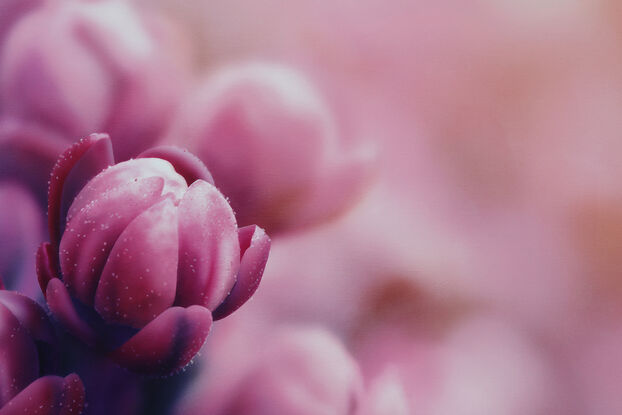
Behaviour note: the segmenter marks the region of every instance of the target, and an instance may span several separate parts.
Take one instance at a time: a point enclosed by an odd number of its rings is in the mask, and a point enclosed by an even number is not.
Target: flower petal
[[[208,334],[212,323],[211,313],[205,308],[197,305],[186,308],[172,306],[148,324],[122,346],[113,352],[111,357],[120,365],[134,371],[147,374],[168,374],[180,369],[189,363],[203,345]]]
[[[81,413],[85,405],[85,392],[83,383],[77,374],[73,373],[63,378],[63,386],[62,403],[59,415],[73,415]]]
[[[94,145],[103,140],[109,143],[110,137],[105,134],[92,134],[77,142],[59,156],[58,160],[52,170],[48,191],[48,225],[52,246],[58,246],[60,235],[60,223],[61,203],[63,192],[64,184],[72,169],[85,153],[89,151]],[[102,150],[106,147],[97,146]]]
[[[97,335],[80,317],[77,312],[67,289],[60,279],[56,278],[49,281],[45,294],[48,306],[54,315],[69,332],[91,346],[97,345]]]
[[[77,161],[72,167],[64,182],[62,197],[60,223],[62,228],[65,223],[67,212],[72,202],[76,196],[85,185],[89,181],[99,173],[115,163],[112,146],[110,139],[96,141]]]
[[[183,177],[176,173],[171,164],[164,160],[149,158],[143,158],[119,163],[105,170],[93,178],[80,192],[74,200],[67,214],[67,221],[71,220],[77,213],[94,200],[98,199],[104,194],[112,189],[125,185],[126,183],[149,177],[162,177],[164,180],[163,194],[169,193],[173,193],[179,200],[188,187]]]
[[[6,403],[38,376],[39,367],[37,350],[33,340],[28,333],[9,309],[0,303],[0,406]]]
[[[147,150],[139,155],[138,158],[142,158],[151,157],[163,159],[171,163],[176,171],[185,178],[187,184],[190,185],[200,179],[214,185],[214,181],[211,174],[205,165],[198,157],[186,150],[173,146],[159,146]]]
[[[177,209],[171,197],[167,197],[134,219],[120,235],[111,252],[102,273],[95,295],[95,308],[106,322],[123,324],[138,328],[142,327],[173,304],[177,279],[178,249]]]
[[[0,290],[0,303],[9,309],[21,324],[35,340],[52,343],[54,339],[54,331],[46,313],[38,303],[26,296],[16,292]]]
[[[235,282],[235,274],[239,265],[239,246],[236,223],[234,213],[224,197],[214,186],[199,179],[191,185],[179,204],[179,261],[177,285],[176,305],[187,306],[195,304],[202,305],[211,310],[221,303]]]
[[[55,278],[60,278],[57,271],[58,267],[56,263],[56,259],[58,255],[51,243],[44,242],[40,245],[36,254],[36,272],[39,284],[44,295],[45,295],[49,281]]]
[[[164,182],[161,177],[151,177],[123,183],[118,187],[110,189],[102,194],[75,214],[68,223],[61,240],[60,249],[60,264],[63,275],[63,280],[73,295],[85,304],[92,305],[100,276],[110,252],[119,236],[123,231],[137,216],[160,200]]]
[[[254,225],[239,229],[239,235],[242,258],[235,285],[225,300],[218,307],[213,313],[214,320],[219,320],[231,314],[248,301],[257,289],[262,277],[263,273],[268,257],[271,243],[270,239],[263,229]]]
[[[83,385],[79,377],[75,373],[64,378],[57,376],[48,376],[42,377],[36,380],[29,385],[3,407],[0,410],[0,415],[17,415],[30,414],[53,415],[77,415],[81,414],[84,408],[85,393]]]

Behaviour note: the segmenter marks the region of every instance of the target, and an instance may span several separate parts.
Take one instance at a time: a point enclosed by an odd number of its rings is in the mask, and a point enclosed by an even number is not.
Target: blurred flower
[[[245,415],[281,414],[302,415],[356,414],[362,395],[360,373],[356,363],[336,338],[322,328],[288,327],[267,331],[273,334],[253,337],[253,353],[238,354],[244,363],[230,365],[217,362],[221,357],[228,359],[225,355],[243,344],[248,348],[251,342],[228,342],[219,350],[212,347],[208,350],[205,373],[181,400],[177,415],[187,415],[208,413],[216,415],[234,414]]]
[[[17,293],[0,289],[0,380],[0,415],[26,414],[63,415],[80,414],[83,408],[85,396],[82,382],[75,373],[64,378],[57,376],[47,376],[39,377],[43,368],[49,359],[45,354],[51,348],[54,337],[53,329],[44,310],[36,303],[27,297]]]
[[[29,296],[35,296],[39,291],[35,271],[34,260],[37,247],[43,238],[43,215],[32,195],[22,186],[14,182],[0,181],[0,199],[5,205],[0,211],[0,279],[8,289],[17,291]]]
[[[238,229],[233,212],[222,194],[214,187],[210,174],[202,163],[190,153],[171,147],[162,147],[149,150],[135,159],[114,165],[110,140],[107,135],[93,134],[67,150],[59,159],[52,173],[48,211],[51,243],[42,244],[38,253],[38,276],[50,309],[70,332],[89,344],[103,347],[118,364],[138,372],[166,374],[182,368],[192,359],[204,342],[214,319],[226,317],[250,298],[259,284],[268,256],[270,240],[262,229],[253,225]],[[60,234],[62,194],[66,196],[73,186],[78,196],[69,195],[65,230]],[[85,186],[76,185],[80,180],[92,178]],[[58,276],[56,263],[60,268],[62,279]]]
[[[152,15],[140,16],[128,2],[118,0],[90,1],[49,1],[17,22],[7,39],[1,59],[0,76],[0,107],[5,117],[17,118],[55,131],[70,143],[93,131],[104,130],[113,135],[118,158],[124,160],[136,155],[154,143],[166,127],[183,89],[184,74],[177,63],[172,62],[161,47],[174,47],[167,37],[170,32]]]
[[[58,155],[67,147],[67,140],[62,136],[36,123],[29,123],[9,117],[0,118],[0,179],[17,181],[27,186],[35,194],[42,207],[46,204],[47,185],[50,172]]]
[[[364,398],[361,411],[361,415],[411,415],[408,403],[408,399],[403,386],[393,367],[389,368],[382,374],[373,380]]]
[[[44,0],[4,0],[0,5],[0,51],[2,47],[6,36],[14,24],[28,12],[43,3]]]
[[[359,359],[368,387],[373,391],[381,387],[389,390],[382,392],[406,400],[409,410],[404,413],[426,415],[467,414],[567,414],[573,403],[559,401],[562,379],[557,378],[543,352],[528,334],[499,317],[484,312],[455,317],[453,322],[442,327],[430,327],[435,317],[430,315],[422,319],[423,324],[412,325],[396,322],[369,327],[356,339],[355,355]]]
[[[172,130],[171,137],[187,137],[189,145],[208,166],[223,193],[230,199],[238,220],[242,224],[257,223],[271,231],[285,230],[322,221],[343,211],[361,192],[369,177],[372,153],[368,147],[349,145],[347,140],[341,139],[337,125],[328,107],[307,79],[290,67],[266,63],[252,63],[227,67],[214,74],[202,84],[184,105]]]

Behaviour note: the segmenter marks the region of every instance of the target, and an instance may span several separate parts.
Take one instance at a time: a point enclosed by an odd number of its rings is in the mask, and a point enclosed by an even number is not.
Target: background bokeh
[[[323,213],[322,221],[308,211],[283,219],[277,205],[263,217],[273,229],[271,253],[260,288],[250,302],[230,318],[215,325],[201,356],[211,362],[190,388],[180,413],[195,413],[191,403],[219,377],[226,390],[227,376],[236,376],[265,334],[293,327],[318,327],[336,336],[361,370],[367,413],[444,415],[519,414],[622,414],[622,137],[622,6],[613,0],[477,1],[440,0],[241,1],[237,0],[137,0],[131,4],[143,16],[158,15],[156,50],[164,64],[151,61],[147,65],[176,67],[169,75],[153,75],[155,82],[172,88],[178,96],[170,107],[183,108],[212,76],[237,65],[280,65],[308,80],[332,118],[338,156],[362,148],[366,167],[353,179],[346,174],[359,167],[345,169],[327,179],[334,187],[305,202]],[[197,152],[220,148],[218,142],[201,151],[179,115],[157,138],[148,127],[125,130],[116,123],[109,128],[151,135],[151,141],[188,146]],[[294,127],[263,161],[269,167],[285,151],[303,157],[314,149]],[[267,189],[304,166],[296,161],[262,179]],[[1,144],[15,147],[10,127],[0,126]],[[25,172],[0,168],[3,178],[14,179]],[[137,95],[139,102],[156,102],[160,97]],[[0,71],[0,85],[11,77],[10,70]],[[5,99],[0,109],[10,114],[11,101]],[[347,200],[335,207],[329,203],[351,193]],[[175,114],[173,109],[157,108],[156,113]],[[243,157],[263,157],[260,150]],[[144,107],[127,105],[138,114]],[[239,177],[259,175],[250,170]]]

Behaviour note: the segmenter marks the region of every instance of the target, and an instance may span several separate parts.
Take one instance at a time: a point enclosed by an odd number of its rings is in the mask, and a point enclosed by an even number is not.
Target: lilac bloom
[[[175,147],[162,147],[149,150],[136,159],[114,164],[110,139],[106,134],[93,134],[74,145],[61,155],[52,172],[49,193],[48,217],[51,242],[43,244],[38,251],[37,268],[39,280],[51,311],[70,332],[85,342],[101,350],[122,366],[140,373],[167,374],[182,368],[191,361],[205,341],[213,320],[226,317],[249,299],[257,288],[268,257],[270,240],[262,229],[253,225],[238,229],[233,212],[223,195],[217,190],[207,169],[196,157]]]

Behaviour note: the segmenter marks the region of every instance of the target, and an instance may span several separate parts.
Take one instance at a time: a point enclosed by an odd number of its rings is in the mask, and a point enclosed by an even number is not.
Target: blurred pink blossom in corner
[[[187,146],[203,160],[213,175],[221,191],[230,199],[238,220],[242,224],[257,223],[272,232],[307,226],[331,218],[346,209],[361,194],[370,178],[374,153],[368,144],[342,138],[335,116],[311,83],[304,75],[285,65],[263,62],[252,62],[222,67],[201,83],[182,106],[169,138],[183,137]]]

